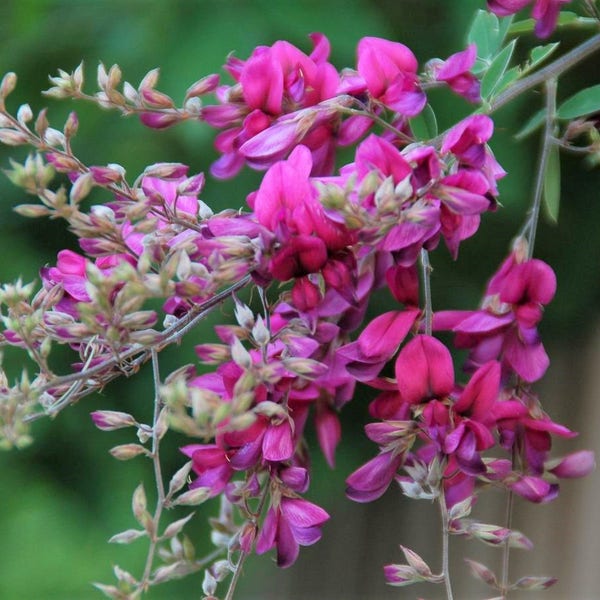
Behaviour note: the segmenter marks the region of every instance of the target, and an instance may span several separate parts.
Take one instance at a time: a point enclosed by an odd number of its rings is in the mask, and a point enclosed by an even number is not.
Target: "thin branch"
[[[502,596],[503,600],[506,600],[508,595],[509,581],[510,548],[510,538],[508,538],[504,541],[503,550],[502,565],[501,586]],[[512,525],[512,519],[514,500],[514,494],[512,490],[508,490],[507,499],[505,521],[505,528],[510,530]]]
[[[433,314],[431,292],[431,285],[430,278],[432,270],[431,264],[430,264],[428,251],[421,249],[421,261],[423,277],[423,292],[425,307],[425,334],[431,337],[432,331],[432,322]]]
[[[527,226],[528,232],[528,258],[532,259],[541,204],[543,194],[544,180],[554,136],[556,105],[556,92],[557,84],[556,79],[552,78],[546,82],[546,120],[536,177],[532,206]]]
[[[168,346],[182,339],[185,334],[192,329],[213,310],[236,291],[244,287],[252,280],[248,275],[203,303],[196,305],[184,316],[161,333],[151,348],[137,343],[118,356],[112,357],[92,367],[85,367],[79,372],[57,377],[40,387],[37,391],[41,394],[51,389],[75,383],[84,386],[83,380],[91,378],[96,375],[103,374],[102,382],[93,380],[79,393],[75,394],[73,386],[54,404],[52,409],[30,415],[23,420],[29,423],[50,414],[55,415],[70,403],[103,387],[109,382],[123,374],[127,375],[136,372],[140,366],[149,360],[153,350],[159,352]],[[70,395],[69,402],[62,401],[66,394]],[[104,372],[116,367],[119,369],[108,373]]]
[[[555,79],[559,76],[599,50],[600,50],[600,34],[597,34],[561,57],[540,70],[511,85],[508,89],[498,95],[491,103],[487,111],[488,114],[494,112],[520,95],[524,92],[537,86],[551,79]]]
[[[146,591],[150,584],[150,579],[159,537],[158,533],[161,516],[165,501],[165,493],[159,454],[159,448],[161,433],[158,428],[162,406],[160,395],[160,375],[159,371],[158,352],[153,348],[151,352],[154,389],[154,409],[152,431],[152,458],[157,494],[157,498],[155,510],[152,520],[152,533],[144,570],[142,578],[139,585],[142,590]]]
[[[239,558],[236,564],[234,573],[232,578],[224,600],[233,600],[234,593],[240,577],[244,563],[248,556],[248,553],[241,549]],[[249,520],[257,526],[257,522],[261,514],[265,504],[269,489],[269,486],[267,482],[264,489],[258,505],[256,511],[254,512]]]
[[[449,517],[444,494],[443,486],[442,486],[438,497],[438,501],[440,509],[442,524],[442,574],[444,579],[444,583],[446,591],[447,600],[453,600],[453,595],[449,567]]]

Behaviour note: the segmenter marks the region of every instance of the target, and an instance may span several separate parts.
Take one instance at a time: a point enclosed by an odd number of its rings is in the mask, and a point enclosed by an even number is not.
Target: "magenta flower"
[[[570,2],[570,0],[488,0],[488,9],[499,16],[506,16],[514,14],[533,2],[532,16],[536,21],[535,32],[538,37],[543,38],[550,36],[556,26],[557,21],[561,6]]]
[[[562,478],[577,478],[586,476],[595,470],[596,465],[594,452],[587,450],[582,450],[570,454],[560,459],[551,462],[545,466],[548,471],[557,477]]]
[[[475,311],[442,311],[434,315],[434,329],[452,329],[457,335],[454,343],[460,348],[470,348],[469,367],[477,367],[490,360],[500,359],[506,370],[513,371],[524,380],[531,383],[541,378],[550,363],[537,330],[537,324],[541,319],[543,306],[552,300],[556,287],[556,278],[551,268],[545,262],[535,259],[518,262],[514,252],[504,263],[488,285],[482,309]]]
[[[330,219],[326,214],[317,197],[317,192],[309,178],[312,162],[310,151],[304,146],[298,146],[291,154],[288,160],[276,163],[267,172],[258,191],[248,197],[248,201],[253,209],[258,222],[274,234],[278,245],[274,249],[271,260],[269,270],[275,278],[283,281],[296,277],[318,272],[324,268],[331,254],[342,249],[353,242],[354,236],[345,226]]]
[[[475,44],[470,44],[464,51],[453,54],[444,61],[430,61],[428,66],[431,71],[433,79],[440,82],[445,82],[451,90],[470,101],[475,103],[480,101],[480,83],[476,76],[469,71],[475,63],[477,56],[477,48]]]
[[[400,114],[411,117],[421,112],[426,102],[426,97],[418,85],[417,69],[418,63],[412,51],[403,44],[375,37],[365,37],[359,41],[357,49],[358,58],[357,65],[358,73],[368,91],[372,97]],[[354,88],[350,88],[349,93],[358,93],[360,88],[355,80]]]
[[[277,563],[279,567],[285,568],[291,566],[298,557],[300,545],[305,546],[312,545],[320,539],[322,534],[321,529],[323,523],[329,519],[329,514],[322,508],[306,500],[300,498],[282,497],[278,506],[270,506],[256,539],[256,554],[263,554],[275,546],[277,550]]]
[[[336,110],[324,106],[312,109],[324,101],[333,98],[339,85],[339,76],[336,70],[328,61],[330,46],[324,34],[315,33],[310,36],[314,45],[313,52],[308,56],[287,41],[278,41],[270,47],[258,46],[246,61],[230,57],[226,67],[236,82],[235,86],[218,88],[217,95],[222,105],[203,107],[202,114],[205,121],[216,128],[228,127],[217,138],[215,145],[223,155],[211,167],[212,174],[221,178],[232,177],[246,163],[254,168],[263,169],[282,159],[300,141],[314,154],[312,166],[315,174],[329,173],[333,168],[336,126],[339,119]]]
[[[76,307],[78,302],[90,302],[90,297],[86,288],[87,282],[86,265],[91,264],[90,260],[70,250],[61,250],[57,256],[57,263],[55,267],[43,267],[40,271],[43,284],[46,289],[50,289],[58,285],[63,288],[63,295],[54,308],[71,316],[77,318],[79,314]],[[115,254],[113,255],[96,259],[95,265],[104,273],[108,274],[117,265],[123,262],[135,263],[135,259],[131,256],[124,254]]]
[[[390,485],[403,461],[403,455],[390,451],[386,452],[382,452],[355,471],[346,479],[346,495],[351,499],[358,502],[370,502],[382,496]]]
[[[452,390],[454,386],[454,373],[451,356],[447,348],[438,339],[425,335],[417,335],[403,347],[396,360],[395,369],[398,389],[403,400],[409,404],[417,404],[430,399],[447,396]]]
[[[203,445],[199,444],[190,444],[179,449],[192,460],[192,469],[198,476],[190,485],[191,489],[202,487],[210,489],[209,497],[215,497],[224,491],[234,472],[227,455],[222,448],[214,444]]]

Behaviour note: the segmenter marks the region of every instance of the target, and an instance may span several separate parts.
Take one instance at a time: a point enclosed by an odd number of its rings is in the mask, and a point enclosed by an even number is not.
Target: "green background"
[[[92,92],[97,62],[121,65],[125,79],[136,84],[150,68],[161,67],[160,89],[180,100],[189,84],[206,74],[219,71],[229,51],[244,59],[258,45],[285,39],[309,52],[308,32],[325,32],[332,44],[331,62],[338,67],[354,66],[356,41],[367,34],[402,41],[414,51],[422,65],[432,57],[444,57],[464,47],[465,33],[476,9],[485,4],[476,0],[321,1],[317,2],[137,1],[8,0],[0,6],[0,72],[16,71],[20,84],[8,103],[14,111],[20,102],[29,102],[35,112],[48,105],[51,124],[60,129],[68,111],[76,109],[81,122],[74,150],[87,164],[121,163],[132,181],[149,162],[174,161],[189,164],[193,173],[207,169],[216,156],[212,146],[214,130],[192,122],[160,133],[93,107],[41,98],[39,91],[48,87],[47,77],[59,68],[72,71],[83,58]],[[124,381],[64,412],[55,422],[34,425],[35,443],[26,450],[0,455],[0,598],[10,600],[99,598],[88,582],[112,583],[111,566],[115,563],[135,574],[141,572],[146,548],[141,540],[126,548],[105,543],[113,533],[135,526],[129,509],[132,491],[141,480],[151,489],[151,468],[141,459],[119,464],[106,453],[111,446],[131,441],[126,433],[101,433],[93,427],[88,412],[103,408],[130,411],[142,420],[150,420],[152,391],[147,371],[134,381]],[[371,508],[352,504],[344,496],[344,478],[376,451],[360,432],[367,417],[368,392],[362,390],[344,413],[344,438],[338,453],[338,469],[332,474],[315,451],[311,498],[325,506],[336,522],[318,547],[304,550],[297,565],[283,574],[277,573],[270,556],[250,560],[240,588],[239,598],[371,598],[414,597],[415,590],[397,590],[384,586],[379,566],[400,559],[399,541],[425,554],[432,531],[426,524],[437,519],[432,507],[420,506],[415,513],[395,489]],[[535,254],[551,263],[558,273],[559,293],[546,314],[542,329],[549,349],[568,354],[567,371],[574,378],[581,361],[575,356],[585,344],[596,316],[600,291],[597,259],[600,249],[598,192],[600,177],[569,157],[563,161],[563,197],[559,226],[541,225]],[[509,175],[501,184],[501,210],[485,216],[479,235],[462,245],[459,261],[454,265],[442,248],[432,256],[434,306],[467,309],[478,302],[485,281],[500,263],[523,219],[530,199],[538,145],[536,138],[517,144],[512,137],[516,127],[541,106],[542,96],[533,92],[497,113],[493,150]],[[12,213],[13,205],[28,200],[4,178],[0,178],[0,280],[6,282],[21,276],[27,281],[35,278],[41,264],[53,264],[58,249],[77,246],[61,223],[27,220]],[[246,171],[232,182],[208,181],[202,197],[212,208],[243,207],[246,194],[257,187],[260,175]],[[441,89],[430,96],[443,129],[471,111],[466,103]],[[200,598],[201,574],[190,579],[156,588],[149,598]],[[171,367],[194,361],[193,344],[210,336],[210,323],[190,342],[167,352],[162,364],[163,376]],[[581,86],[598,82],[588,62],[560,83],[559,97],[566,97]],[[165,470],[172,473],[183,461],[176,447],[189,441],[175,434],[165,442]],[[200,509],[190,530],[201,552],[206,534],[205,517],[217,508],[209,503]],[[23,160],[25,150],[0,148],[0,168],[8,167],[8,155]],[[563,417],[573,427],[578,409],[575,397]],[[574,45],[585,34],[571,31],[565,37],[565,48]],[[17,368],[16,355],[8,352],[7,371]],[[351,564],[361,565],[365,572],[347,571]],[[385,299],[375,299],[373,310],[380,310]],[[230,318],[230,309],[212,319]],[[428,598],[440,590],[421,590]],[[523,57],[528,41],[518,50]]]

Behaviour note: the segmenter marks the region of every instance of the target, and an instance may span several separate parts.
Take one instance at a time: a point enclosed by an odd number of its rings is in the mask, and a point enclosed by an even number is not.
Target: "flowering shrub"
[[[86,93],[83,67],[51,77],[50,97],[86,100],[137,118],[146,126],[160,130],[183,121],[199,121],[219,130],[214,143],[221,157],[210,168],[214,178],[232,178],[245,166],[265,172],[260,185],[245,197],[249,210],[213,212],[200,198],[206,178],[178,162],[151,164],[131,182],[121,164],[87,165],[72,150],[79,120],[72,112],[61,130],[51,127],[45,110],[36,116],[26,103],[13,115],[5,104],[17,81],[11,72],[0,83],[0,142],[33,149],[22,164],[12,160],[9,179],[40,202],[16,207],[21,216],[63,219],[78,239],[81,252],[60,250],[55,265],[40,268],[41,288],[18,281],[0,289],[2,328],[0,343],[22,349],[38,370],[32,379],[26,371],[14,382],[0,372],[0,425],[4,447],[30,444],[30,423],[44,416],[52,416],[119,377],[134,375],[143,363],[151,362],[155,392],[153,422],[144,424],[127,411],[95,410],[90,416],[101,431],[131,428],[138,440],[113,447],[110,454],[122,461],[145,455],[153,464],[158,501],[151,511],[143,483],[133,492],[132,509],[138,527],[115,534],[110,541],[124,544],[146,537],[149,552],[144,572],[136,576],[116,566],[117,584],[95,584],[108,598],[138,598],[155,585],[202,570],[204,599],[217,599],[218,584],[230,578],[223,599],[232,600],[247,555],[274,551],[280,568],[294,564],[301,547],[317,543],[330,514],[309,499],[310,459],[304,433],[313,426],[321,451],[332,468],[342,432],[338,415],[360,385],[375,390],[365,435],[378,447],[376,456],[347,476],[347,497],[359,502],[375,501],[396,481],[405,495],[438,503],[442,530],[441,569],[436,573],[413,551],[401,546],[407,563],[384,566],[385,581],[397,587],[424,581],[443,585],[447,599],[454,597],[448,564],[450,533],[503,548],[502,573],[470,560],[472,572],[504,599],[516,589],[545,589],[556,581],[545,576],[509,580],[510,549],[531,547],[531,541],[509,525],[514,495],[539,504],[557,497],[560,479],[584,476],[594,469],[594,453],[581,449],[558,459],[551,456],[553,436],[569,438],[576,434],[546,414],[533,386],[545,374],[550,362],[537,327],[558,285],[551,266],[533,256],[542,199],[556,216],[559,191],[554,171],[560,148],[599,157],[600,150],[594,113],[600,110],[598,87],[586,88],[557,107],[556,78],[600,48],[598,34],[541,68],[558,44],[533,47],[525,64],[510,66],[517,33],[533,31],[546,38],[560,21],[562,0],[533,3],[534,24],[508,17],[532,2],[488,1],[490,12],[478,12],[464,49],[443,60],[435,58],[420,67],[410,48],[398,42],[367,36],[358,41],[356,66],[339,71],[329,62],[330,44],[323,34],[313,34],[310,55],[284,41],[256,48],[246,61],[231,55],[224,68],[234,82],[224,86],[217,75],[207,75],[189,87],[181,107],[157,88],[158,71],[149,71],[137,88],[122,79],[120,68],[98,66],[96,94]],[[525,223],[510,245],[507,257],[488,282],[480,307],[469,310],[433,310],[430,263],[442,246],[457,260],[462,242],[477,234],[482,215],[499,210],[498,181],[506,175],[488,144],[494,133],[493,113],[512,99],[545,82],[545,108],[527,126],[526,133],[541,127],[543,140],[534,195]],[[226,301],[234,304],[235,322],[215,326],[218,343],[199,343],[195,349],[199,363],[161,374],[159,352],[188,335],[205,316]],[[218,518],[212,519],[214,552],[199,559],[184,530],[192,514],[164,526],[164,510],[177,506],[195,506],[218,496],[222,505]],[[474,112],[445,131],[437,131],[427,92],[441,86],[463,98]],[[489,487],[504,490],[509,508],[504,525],[481,523],[470,516],[479,495]],[[159,445],[170,429],[188,435],[192,441],[181,448],[182,467],[164,483]],[[74,354],[71,373],[58,374],[50,358],[56,345],[67,345]],[[386,288],[397,303],[395,309],[371,316],[373,293]],[[570,13],[562,19],[597,28],[598,13],[587,19]],[[450,348],[469,350],[461,369],[455,367]],[[87,206],[93,188],[105,191],[104,204]],[[353,161],[340,165],[340,147],[353,147]],[[255,292],[255,301],[241,299],[244,287]]]

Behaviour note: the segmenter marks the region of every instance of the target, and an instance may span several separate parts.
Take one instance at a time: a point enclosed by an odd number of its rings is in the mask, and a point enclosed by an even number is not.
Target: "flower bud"
[[[0,129],[0,143],[7,145],[15,146],[25,144],[28,142],[29,138],[27,134],[23,132],[4,128],[6,129]]]
[[[591,473],[596,468],[594,452],[587,450],[582,450],[573,453],[557,461],[553,461],[545,466],[547,469],[556,476],[560,478],[573,478],[584,477]]]
[[[186,176],[189,167],[181,163],[168,163],[157,163],[150,165],[144,169],[143,175],[168,180],[174,180]]]
[[[190,86],[186,92],[185,99],[186,101],[191,98],[197,97],[214,91],[218,86],[220,78],[218,74],[212,74],[202,78]]]
[[[29,104],[24,104],[19,107],[17,114],[17,119],[21,125],[25,126],[27,122],[29,122],[33,117],[33,113]]]
[[[91,412],[91,416],[94,423],[98,428],[104,431],[111,431],[131,426],[137,425],[137,423],[133,416],[127,413],[117,411],[105,410]]]
[[[4,99],[15,89],[17,81],[17,75],[13,72],[7,72],[4,76],[0,84],[0,98]]]
[[[119,460],[129,460],[143,454],[149,454],[148,450],[142,446],[135,444],[126,444],[113,447],[109,452],[115,458]]]
[[[45,133],[44,140],[49,146],[54,147],[60,146],[63,147],[65,146],[65,135],[61,132],[53,128],[49,127]]]

